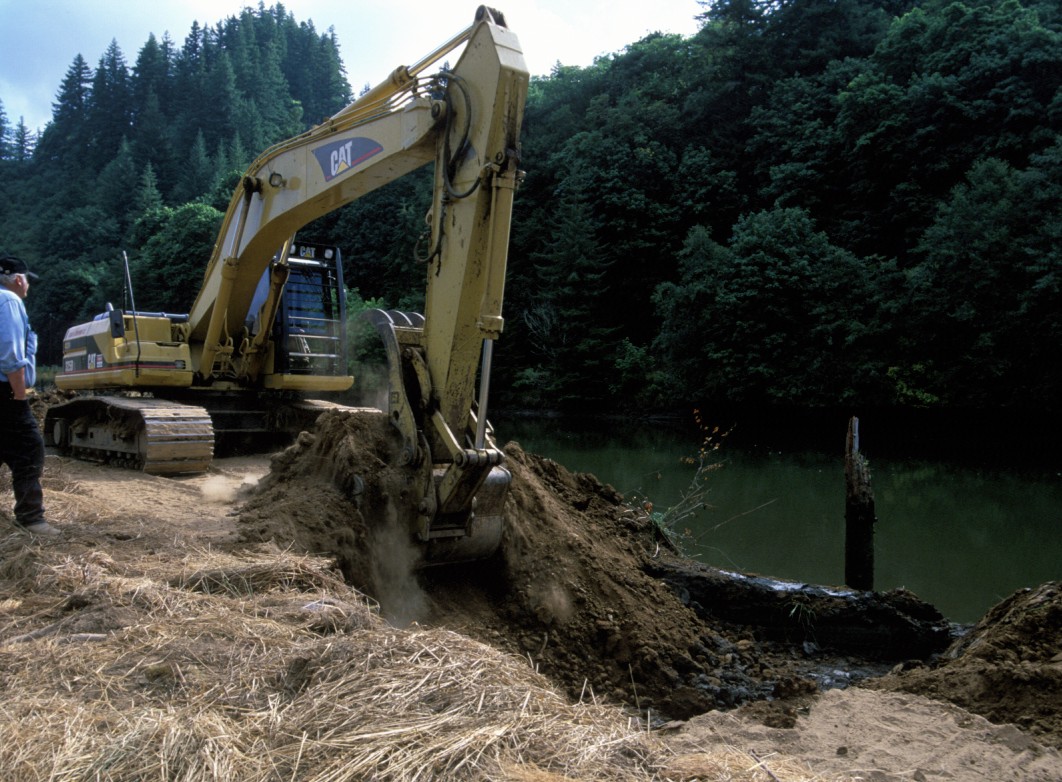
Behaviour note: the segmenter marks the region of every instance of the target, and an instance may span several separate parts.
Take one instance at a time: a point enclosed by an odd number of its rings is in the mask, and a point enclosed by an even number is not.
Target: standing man
[[[45,520],[41,479],[44,462],[44,441],[28,400],[27,392],[36,382],[35,358],[38,336],[31,330],[23,301],[29,292],[29,278],[37,278],[22,260],[5,253],[0,253],[0,460],[11,469],[17,523],[32,534],[44,536],[57,536],[61,532]]]

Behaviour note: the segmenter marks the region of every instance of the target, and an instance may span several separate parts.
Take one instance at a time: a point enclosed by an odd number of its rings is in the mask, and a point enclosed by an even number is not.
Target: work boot
[[[61,535],[61,530],[53,526],[46,521],[41,520],[34,523],[24,526],[24,529],[33,535],[42,536],[56,536]]]

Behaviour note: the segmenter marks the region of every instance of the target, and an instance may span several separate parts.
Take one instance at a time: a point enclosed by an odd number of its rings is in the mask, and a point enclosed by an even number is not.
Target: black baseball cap
[[[38,275],[30,271],[26,263],[22,260],[12,255],[3,252],[0,256],[0,274],[22,274],[31,279],[38,279]]]

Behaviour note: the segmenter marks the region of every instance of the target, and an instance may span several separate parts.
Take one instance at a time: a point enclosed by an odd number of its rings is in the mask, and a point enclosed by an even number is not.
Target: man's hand
[[[16,400],[27,400],[27,388],[25,382],[25,367],[20,367],[19,369],[9,373],[7,373],[8,381],[12,388],[13,398]]]

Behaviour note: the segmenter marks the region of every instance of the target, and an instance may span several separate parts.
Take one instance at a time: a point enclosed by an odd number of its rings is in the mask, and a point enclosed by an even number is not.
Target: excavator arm
[[[404,510],[413,533],[425,546],[428,562],[473,559],[490,553],[500,541],[503,505],[510,479],[485,419],[491,347],[503,329],[502,306],[513,198],[519,181],[519,137],[529,77],[518,42],[498,11],[480,6],[473,25],[412,67],[400,68],[386,81],[321,125],[262,154],[249,169],[229,207],[199,295],[190,312],[187,328],[193,367],[200,382],[246,381],[262,371],[265,342],[239,338],[260,277],[271,267],[272,289],[259,313],[267,321],[283,288],[283,263],[270,265],[280,249],[301,226],[429,163],[434,163],[433,198],[429,213],[430,237],[425,264],[426,305],[424,314],[373,312],[373,319],[386,344],[390,368],[389,417],[401,435],[400,461],[413,470],[416,495]],[[464,48],[455,66],[426,79],[421,72],[463,44]]]
[[[436,195],[432,211],[435,258],[448,257],[437,283],[429,275],[427,315],[434,333],[447,332],[452,344],[466,337],[468,310],[479,308],[489,278],[495,318],[499,319],[506,246],[495,241],[492,250],[479,227],[468,222],[484,212],[480,182],[488,193],[501,187],[488,180],[511,183],[528,76],[517,40],[497,11],[480,6],[474,24],[412,67],[397,68],[392,77],[311,131],[267,149],[248,169],[228,208],[200,289],[184,328],[192,353],[192,368],[201,384],[229,380],[242,384],[261,369],[260,351],[240,342],[258,282],[280,250],[301,226],[429,163],[436,162]],[[431,360],[440,375],[451,415],[471,399],[458,388],[469,379],[432,352]],[[422,71],[463,44],[465,48],[454,70],[424,79]],[[507,237],[508,214],[493,218],[497,233]],[[487,319],[482,328],[496,336],[501,322]],[[454,245],[473,241],[455,261]],[[472,189],[471,202],[453,196]]]
[[[519,134],[527,88],[527,74],[516,41],[491,10],[481,9],[480,35],[473,36],[454,70],[444,74],[443,109],[449,123],[437,144],[424,314],[377,312],[371,316],[387,347],[390,370],[389,412],[403,439],[403,461],[420,470],[420,499],[415,527],[416,536],[428,546],[428,556],[447,561],[477,557],[497,544],[501,531],[502,508],[510,478],[486,420],[492,345],[503,329],[502,305],[513,198],[519,182]],[[482,78],[482,74],[497,74],[497,78]]]

